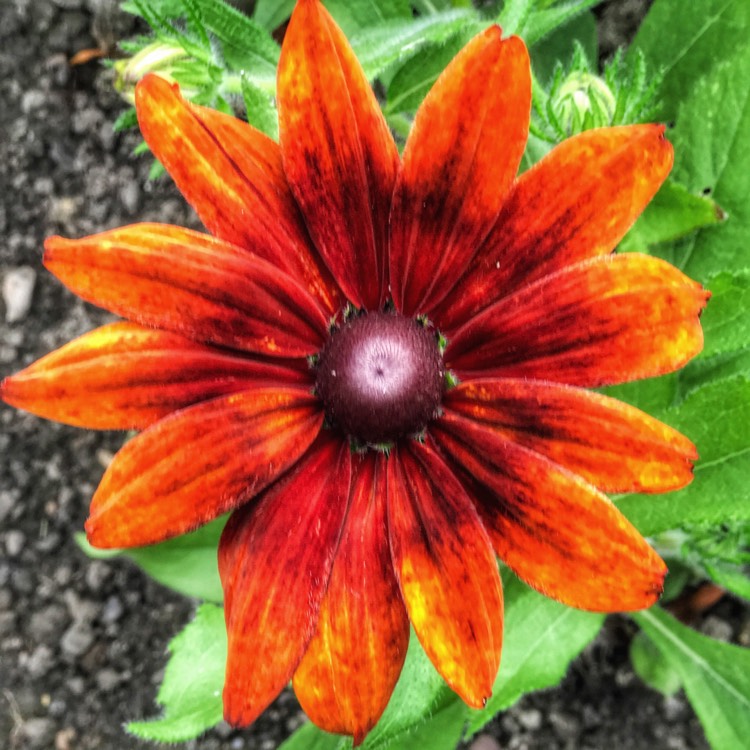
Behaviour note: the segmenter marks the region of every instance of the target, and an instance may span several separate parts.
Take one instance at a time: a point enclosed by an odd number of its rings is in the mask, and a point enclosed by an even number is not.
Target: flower
[[[78,295],[128,319],[86,334],[1,384],[5,401],[51,419],[92,428],[142,429],[116,456],[95,494],[86,528],[91,543],[104,548],[157,543],[232,510],[219,549],[229,647],[224,699],[226,717],[235,726],[252,723],[291,678],[304,711],[321,727],[362,740],[384,710],[402,667],[411,622],[429,658],[451,687],[472,707],[483,706],[499,669],[502,634],[502,591],[496,555],[532,587],[571,606],[598,611],[636,610],[651,605],[661,593],[666,566],[603,493],[671,491],[690,482],[696,452],[690,440],[631,406],[585,389],[675,371],[700,351],[704,290],[668,263],[640,254],[612,256],[612,250],[664,180],[673,163],[663,126],[651,125],[591,130],[565,142],[516,179],[527,135],[531,89],[528,54],[521,40],[492,27],[476,36],[449,65],[422,104],[400,158],[374,95],[344,36],[317,0],[298,0],[284,41],[278,75],[279,146],[240,120],[185,102],[174,85],[149,74],[135,91],[142,134],[213,236],[169,225],[138,224],[73,241],[52,236],[46,243],[45,265]]]

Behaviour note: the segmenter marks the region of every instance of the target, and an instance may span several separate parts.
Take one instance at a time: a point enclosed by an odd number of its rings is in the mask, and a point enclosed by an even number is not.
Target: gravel
[[[143,746],[121,729],[125,721],[157,715],[155,695],[163,673],[168,642],[192,616],[196,604],[158,586],[127,561],[89,561],[76,546],[73,535],[82,528],[89,502],[106,462],[124,440],[119,433],[87,432],[43,421],[0,404],[0,650],[0,747],[5,749],[126,750]],[[110,74],[96,62],[71,69],[67,61],[73,54],[134,30],[132,19],[112,12],[112,0],[1,0],[0,7],[0,267],[3,300],[0,312],[0,376],[14,371],[112,317],[74,298],[43,269],[40,252],[46,235],[80,236],[142,219],[199,227],[197,221],[168,181],[147,182],[150,159],[132,157],[137,135],[112,133],[110,125],[123,108],[111,85]],[[626,650],[633,631],[628,621],[613,617],[598,640],[573,666],[559,689],[528,696],[489,724],[473,745],[474,750],[520,749],[631,750],[663,748],[703,750],[707,747],[698,723],[682,694],[666,699],[646,689],[630,672]],[[184,746],[187,750],[272,750],[303,721],[294,697],[286,691],[249,731],[237,731],[224,724]],[[750,643],[750,614],[735,602],[726,599],[713,609],[705,628],[715,635]]]

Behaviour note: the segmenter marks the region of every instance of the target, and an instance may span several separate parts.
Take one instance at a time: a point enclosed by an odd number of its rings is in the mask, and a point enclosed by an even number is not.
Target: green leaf
[[[458,743],[464,727],[466,710],[465,706],[450,690],[431,664],[412,631],[406,660],[399,680],[383,715],[361,746],[362,750],[392,750],[428,747],[432,750],[453,750]],[[307,725],[298,730],[279,750],[338,750],[351,747],[351,741],[325,732],[312,725]]]
[[[682,0],[656,0],[638,31],[630,50],[630,55],[640,50],[645,56],[649,69],[663,71],[664,78],[660,91],[660,98],[663,104],[658,115],[665,120],[675,120],[681,102],[691,97],[695,85],[703,76],[710,75],[715,67],[736,57],[742,48],[746,46],[750,37],[750,4],[745,0],[701,0],[695,3]]]
[[[681,108],[673,136],[676,158],[674,178],[696,193],[707,190],[726,213],[728,219],[719,225],[702,230],[687,242],[681,243],[672,257],[688,275],[703,282],[720,271],[746,268],[748,264],[747,248],[750,242],[750,202],[746,199],[750,192],[750,140],[746,137],[750,129],[750,43],[730,61],[714,67],[710,75],[692,84],[692,92]]]
[[[750,344],[750,270],[725,272],[711,278],[706,283],[713,295],[701,319],[705,337],[704,356],[708,357],[742,349]]]
[[[193,621],[170,642],[169,649],[171,656],[165,670],[164,679],[157,696],[157,703],[164,708],[163,718],[146,721],[132,722],[127,725],[127,731],[142,739],[173,743],[191,740],[223,719],[222,691],[224,679],[227,645],[223,608],[205,603],[199,608]]]
[[[580,14],[564,25],[560,27],[530,48],[530,53],[533,69],[538,81],[546,84],[552,78],[555,65],[559,62],[566,63],[573,59],[576,40],[582,47],[588,60],[594,61],[598,60],[598,47],[596,21],[592,13],[588,12]]]
[[[705,384],[688,393],[679,405],[653,414],[668,424],[672,425],[692,439],[698,447],[701,457],[695,468],[695,479],[685,489],[657,498],[645,495],[628,495],[618,499],[618,506],[644,535],[653,535],[688,524],[705,524],[750,520],[750,483],[747,478],[750,460],[750,381],[747,377],[738,375]]]
[[[535,6],[535,0],[505,0],[502,10],[497,19],[497,23],[503,28],[504,35],[523,34],[528,23]]]
[[[460,31],[471,30],[475,33],[484,27],[474,9],[456,9],[447,11],[442,11],[414,20],[391,21],[360,32],[351,38],[351,42],[357,56],[369,80],[379,77],[396,64],[412,58],[422,49],[431,44],[444,42]]]
[[[313,724],[309,723],[302,726],[296,731],[283,743],[279,746],[278,750],[341,750],[352,747],[351,740],[343,737],[325,732]]]
[[[707,573],[714,582],[731,593],[747,601],[750,601],[750,577],[747,570],[739,566],[732,566],[718,563],[714,564],[705,563],[705,568]]]
[[[651,688],[667,696],[673,695],[683,686],[679,675],[653,642],[641,630],[631,641],[629,652],[631,663],[636,674]]]
[[[365,750],[374,750],[387,747],[398,747],[400,742],[411,736],[415,729],[445,709],[458,699],[446,685],[425,654],[415,634],[412,632],[406,660],[403,670],[387,708],[383,715],[361,747]],[[411,747],[419,747],[413,743]]]
[[[571,0],[537,12],[531,15],[522,33],[523,37],[529,46],[533,45],[562,26],[572,21],[575,17],[600,4],[603,0]]]
[[[471,37],[469,32],[461,32],[441,45],[436,44],[425,47],[398,69],[392,78],[388,87],[385,111],[387,116],[402,112],[414,112],[447,65]]]
[[[412,13],[408,0],[326,0],[325,5],[346,35],[350,36],[356,32],[391,20],[412,20]]]
[[[206,27],[218,38],[225,61],[230,68],[248,74],[268,76],[275,80],[276,70],[280,52],[279,48],[266,29],[258,23],[222,0],[192,0],[199,10]]]
[[[526,693],[559,684],[566,672],[571,661],[596,637],[605,616],[570,608],[533,591],[506,570],[503,576],[505,597],[504,640],[501,667],[490,698],[485,709],[470,712],[468,732],[475,733],[490,721],[496,713],[510,706]]]
[[[678,239],[699,228],[719,223],[726,218],[721,208],[710,198],[692,193],[682,185],[672,180],[668,180],[662,186],[646,209],[619,245],[619,251],[645,251],[653,245]]]
[[[240,83],[248,122],[274,140],[278,142],[278,114],[272,98],[269,94],[243,76]]]
[[[132,560],[148,574],[160,583],[189,597],[217,602],[223,601],[223,593],[218,573],[217,554],[218,541],[226,521],[224,516],[189,534],[183,535],[159,544],[123,550],[102,550],[92,547],[86,540],[83,534],[76,535],[76,541],[87,555],[96,559],[109,559],[121,555]]]
[[[657,607],[632,615],[636,622],[653,642],[680,677],[686,693],[702,724],[708,740],[714,750],[735,750],[747,746],[747,740],[750,735],[750,650],[713,640],[688,628]]]
[[[257,0],[253,16],[254,20],[269,31],[273,31],[284,23],[290,16],[295,4],[296,0]]]

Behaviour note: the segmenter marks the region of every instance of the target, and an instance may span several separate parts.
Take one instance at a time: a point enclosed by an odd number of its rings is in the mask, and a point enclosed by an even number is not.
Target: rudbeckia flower
[[[233,725],[251,724],[291,679],[303,709],[321,728],[363,739],[384,710],[402,668],[411,625],[438,672],[469,706],[481,707],[491,692],[500,664],[503,603],[497,556],[531,587],[573,607],[605,612],[643,609],[658,599],[666,570],[663,562],[602,492],[663,492],[689,483],[696,454],[690,440],[631,406],[587,389],[672,372],[701,351],[699,316],[708,294],[676,268],[654,257],[611,252],[669,173],[673,156],[661,125],[596,129],[571,138],[517,178],[528,129],[531,85],[528,53],[522,41],[491,26],[470,41],[435,83],[418,112],[401,156],[347,39],[317,0],[299,0],[286,33],[278,73],[279,145],[238,119],[186,102],[175,86],[151,74],[137,86],[136,105],[142,134],[211,234],[166,225],[138,224],[76,240],[51,237],[45,245],[45,266],[77,295],[127,319],[90,332],[2,383],[4,401],[45,417],[89,428],[142,430],[114,458],[93,498],[86,531],[98,548],[158,543],[232,511],[218,548],[228,635],[224,712]]]

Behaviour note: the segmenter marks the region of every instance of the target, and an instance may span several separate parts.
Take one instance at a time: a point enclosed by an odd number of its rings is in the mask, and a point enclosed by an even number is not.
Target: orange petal
[[[357,306],[376,310],[383,301],[385,293],[387,223],[398,164],[397,149],[372,90],[344,35],[318,0],[299,0],[293,13],[285,35],[278,72],[278,96],[280,141],[286,175],[314,242],[348,299]]]
[[[225,614],[228,636],[228,656],[224,692],[224,717],[234,726],[246,726],[252,723],[290,680],[315,630],[320,604],[326,590],[346,511],[350,480],[350,452],[347,443],[328,437],[324,431],[317,443],[294,468],[253,503],[232,514],[219,544],[219,569],[225,593]]]
[[[487,534],[471,501],[451,471],[435,452],[427,446],[414,442],[390,455],[388,465],[388,518],[392,553],[398,579],[411,622],[425,651],[437,670],[466,703],[475,708],[482,707],[490,695],[499,666],[502,641],[502,588],[497,566]]]
[[[525,287],[488,308],[453,335],[445,353],[446,364],[462,379],[485,377],[524,377],[585,386],[608,385],[657,375],[677,370],[702,350],[703,336],[698,317],[709,295],[701,286],[664,261],[644,255],[630,254],[619,256],[604,256],[566,268]]]
[[[459,416],[447,414],[430,428],[435,439],[474,501],[499,557],[527,583],[542,593],[573,607],[605,612],[638,610],[652,605],[662,592],[666,566],[635,529],[608,499],[585,481],[540,455],[506,440],[490,429]]]
[[[518,179],[482,248],[475,257],[467,273],[432,317],[444,332],[450,333],[479,312],[520,287],[571,264],[611,252],[652,198],[670,171],[673,160],[672,146],[665,139],[663,125],[635,125],[588,131],[565,141]]]
[[[403,166],[396,183],[391,220],[390,250],[391,284],[396,307],[406,315],[427,312],[447,294],[469,263],[492,226],[515,177],[527,139],[531,98],[530,64],[525,44],[516,36],[502,41],[499,27],[493,26],[480,33],[461,51],[440,76],[419,109],[403,153]]]
[[[467,417],[491,430],[499,437],[538,452],[577,474],[601,489],[610,492],[661,492],[681,488],[692,480],[692,463],[698,457],[694,445],[683,435],[634,407],[608,397],[582,389],[545,382],[521,379],[471,380],[449,391],[444,400],[445,410]]]
[[[313,396],[303,389],[287,387],[272,387],[225,396],[184,409],[158,422],[128,442],[117,454],[105,474],[93,498],[86,526],[89,541],[96,547],[128,547],[152,544],[189,531],[249,500],[296,462],[312,443],[322,424],[323,416]]]
[[[353,460],[353,475],[348,515],[327,592],[322,604],[316,632],[294,676],[294,688],[303,710],[316,725],[330,732],[353,735],[355,744],[359,744],[379,719],[387,704],[402,668],[409,641],[409,623],[393,569],[387,534],[385,457],[371,452]]]
[[[241,356],[216,348],[203,346],[176,334],[144,328],[136,324],[121,322],[102,327],[82,336],[39,360],[24,370],[0,383],[0,397],[11,405],[51,420],[93,429],[142,429],[181,408],[222,395],[274,383],[286,385],[310,383],[309,374],[300,365],[300,361],[290,362]]]
[[[297,279],[322,303],[329,314],[337,308],[337,291],[311,245],[300,214],[285,179],[278,144],[245,122],[208,108],[191,105],[183,99],[177,86],[156,75],[146,75],[136,87],[136,105],[141,132],[155,156],[165,167],[186,199],[194,208],[210,233],[230,243],[249,250]]]
[[[76,240],[53,237],[46,240],[44,261],[47,268],[77,294],[88,301],[142,324],[166,329],[199,341],[282,357],[304,356],[318,352],[327,334],[327,317],[312,297],[291,277],[270,264],[238,248],[204,234],[169,225],[137,224]]]

